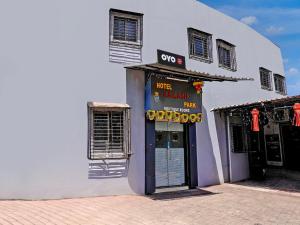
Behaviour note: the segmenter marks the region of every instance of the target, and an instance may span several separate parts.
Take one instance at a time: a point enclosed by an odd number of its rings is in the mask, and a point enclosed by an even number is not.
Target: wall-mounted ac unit
[[[289,109],[284,109],[280,108],[282,109],[274,109],[274,111],[273,118],[275,122],[289,122],[290,118],[289,111]]]

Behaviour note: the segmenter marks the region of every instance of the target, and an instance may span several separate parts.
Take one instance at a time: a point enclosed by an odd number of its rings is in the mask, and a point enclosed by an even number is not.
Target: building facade
[[[0,9],[2,33],[0,40],[0,125],[1,140],[0,145],[0,199],[45,199],[124,194],[152,194],[158,187],[186,185],[192,188],[242,180],[249,177],[248,153],[244,152],[232,152],[228,147],[228,133],[225,114],[210,110],[217,107],[282,97],[285,93],[284,72],[280,48],[247,26],[195,0],[182,1],[110,0],[99,1],[67,0],[44,1],[30,0],[25,2],[6,1],[1,3]],[[168,91],[177,82],[192,91],[194,82],[204,82],[200,100],[201,110],[194,112],[202,114],[202,122],[184,123],[150,121],[146,114],[145,99],[149,73],[161,78],[171,78],[172,82],[164,82],[163,89]],[[175,53],[185,61],[185,67],[174,70],[169,67],[142,67],[158,62],[158,49],[166,53]],[[174,156],[169,155],[169,149],[174,150]],[[167,61],[173,62],[173,58],[165,57]],[[193,109],[193,103],[184,108]],[[232,82],[244,78],[248,81]]]
[[[299,174],[300,168],[299,164],[300,152],[299,144],[300,120],[300,96],[291,96],[282,98],[228,106],[226,107],[215,108],[214,111],[218,112],[227,117],[227,127],[228,131],[233,137],[228,139],[229,143],[228,147],[233,152],[247,152],[249,165],[250,178],[255,179],[261,179],[278,177],[283,179],[299,180]]]

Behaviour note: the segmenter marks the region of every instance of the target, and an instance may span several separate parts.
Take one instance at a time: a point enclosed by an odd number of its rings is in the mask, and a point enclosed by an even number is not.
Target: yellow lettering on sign
[[[170,90],[171,92],[172,88],[172,85],[167,83],[158,83],[160,82],[156,83],[156,88],[159,89]]]
[[[197,106],[196,103],[192,102],[184,102],[184,107],[186,108],[190,108],[194,109],[198,107]]]

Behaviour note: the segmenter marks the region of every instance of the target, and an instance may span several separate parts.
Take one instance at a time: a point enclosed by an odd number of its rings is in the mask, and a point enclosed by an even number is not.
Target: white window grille
[[[286,87],[286,82],[285,77],[282,76],[278,74],[274,74],[274,75],[275,91],[283,95],[286,95],[287,94]]]
[[[131,154],[130,149],[130,113],[129,106],[125,105],[115,104],[89,103],[88,106],[88,158],[91,160],[107,159],[126,158]]]
[[[260,70],[260,76],[261,84],[261,88],[264,89],[271,91],[272,89],[272,82],[271,78],[272,72],[266,69],[261,67]]]
[[[236,71],[237,69],[236,56],[235,50],[235,46],[225,41],[218,39],[217,42],[218,57],[219,61],[219,66],[226,69],[233,71]]]
[[[115,44],[136,45],[141,46],[142,44],[142,14],[111,9],[110,12],[110,42]]]
[[[211,63],[213,62],[212,49],[212,35],[207,33],[196,30],[192,28],[188,28],[189,44],[189,52],[190,58],[206,62]]]

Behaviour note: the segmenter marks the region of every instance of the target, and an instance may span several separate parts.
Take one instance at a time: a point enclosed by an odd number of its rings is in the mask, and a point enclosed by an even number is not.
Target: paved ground
[[[245,225],[249,224],[254,225],[265,225],[269,224],[284,225],[300,225],[300,193],[277,191],[255,187],[239,185],[227,184],[206,188],[202,191],[183,191],[178,194],[163,194],[150,197],[134,196],[104,197],[93,198],[41,201],[0,201],[0,225],[15,224],[36,224],[40,225],[47,224],[81,224],[86,225],[90,224],[101,225],[119,225],[168,224],[177,225],[181,224],[194,225],[216,225],[220,224],[229,225]]]
[[[240,182],[239,184],[242,185],[247,186],[258,187],[262,187],[266,189],[275,190],[280,190],[290,192],[300,193],[300,179],[298,180],[294,180],[283,178],[275,178],[271,177],[265,179],[264,182],[258,181],[252,181],[252,180]]]

